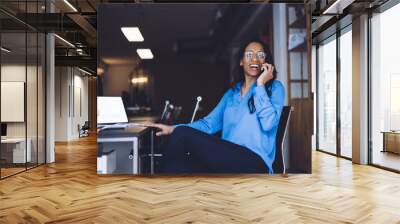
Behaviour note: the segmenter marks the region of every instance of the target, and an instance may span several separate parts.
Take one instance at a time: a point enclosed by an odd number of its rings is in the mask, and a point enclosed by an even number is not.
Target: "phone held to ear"
[[[260,75],[264,72],[264,68],[261,68],[260,74],[258,75]]]

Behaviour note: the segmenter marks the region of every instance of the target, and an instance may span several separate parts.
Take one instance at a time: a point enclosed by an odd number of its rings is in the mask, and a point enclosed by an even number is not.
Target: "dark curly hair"
[[[239,61],[243,58],[246,47],[251,43],[255,42],[261,44],[266,54],[265,62],[274,65],[273,57],[269,47],[264,42],[259,39],[255,38],[254,38],[242,42],[236,57],[238,62]],[[244,83],[245,77],[242,66],[238,64],[236,67],[234,72],[232,86],[235,86],[238,82]],[[265,86],[266,91],[269,97],[271,97],[272,93],[272,84],[276,78],[277,76],[277,72],[275,68],[274,69],[273,74],[273,78],[266,83]],[[248,101],[248,106],[250,113],[254,113],[256,110],[254,104],[254,96],[252,95]]]

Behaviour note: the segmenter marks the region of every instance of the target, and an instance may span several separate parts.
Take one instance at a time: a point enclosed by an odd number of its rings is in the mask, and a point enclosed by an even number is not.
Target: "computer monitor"
[[[97,97],[97,123],[101,125],[102,124],[106,124],[127,123],[128,121],[127,115],[126,113],[123,102],[121,97],[105,97],[101,96],[103,97]]]
[[[5,123],[1,123],[1,135],[2,137],[6,137],[7,135],[7,124]]]

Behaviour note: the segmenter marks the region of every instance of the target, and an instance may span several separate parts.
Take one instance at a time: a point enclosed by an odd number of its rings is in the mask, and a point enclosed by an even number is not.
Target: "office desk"
[[[129,122],[135,123],[150,122],[154,122],[154,123],[159,121],[160,117],[158,116],[131,116],[133,117],[129,117]]]
[[[108,153],[116,152],[110,158],[114,156],[116,161],[115,170],[107,171],[98,166],[98,174],[139,174],[143,173],[141,163],[145,156],[150,156],[150,173],[154,174],[154,160],[153,156],[154,152],[154,133],[152,128],[144,127],[133,127],[135,128],[119,129],[109,129],[101,130],[98,134],[97,140],[98,144],[98,158],[100,158]]]
[[[400,132],[398,131],[384,131],[380,133],[383,133],[383,148],[382,152],[390,152],[398,154],[400,154]]]
[[[7,138],[5,139],[1,139],[2,155],[3,159],[5,159],[6,163],[12,163],[16,164],[20,163],[31,162],[31,148],[32,142],[30,138],[24,139],[26,138]],[[25,152],[25,145],[27,145],[26,150]]]

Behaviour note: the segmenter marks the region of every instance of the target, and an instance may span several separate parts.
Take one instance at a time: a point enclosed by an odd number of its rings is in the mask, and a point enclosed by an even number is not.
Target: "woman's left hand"
[[[264,70],[258,78],[257,81],[257,85],[260,86],[265,85],[268,81],[272,79],[273,77],[274,66],[270,65],[272,64],[265,63],[263,64],[262,65],[262,69],[264,69]]]

